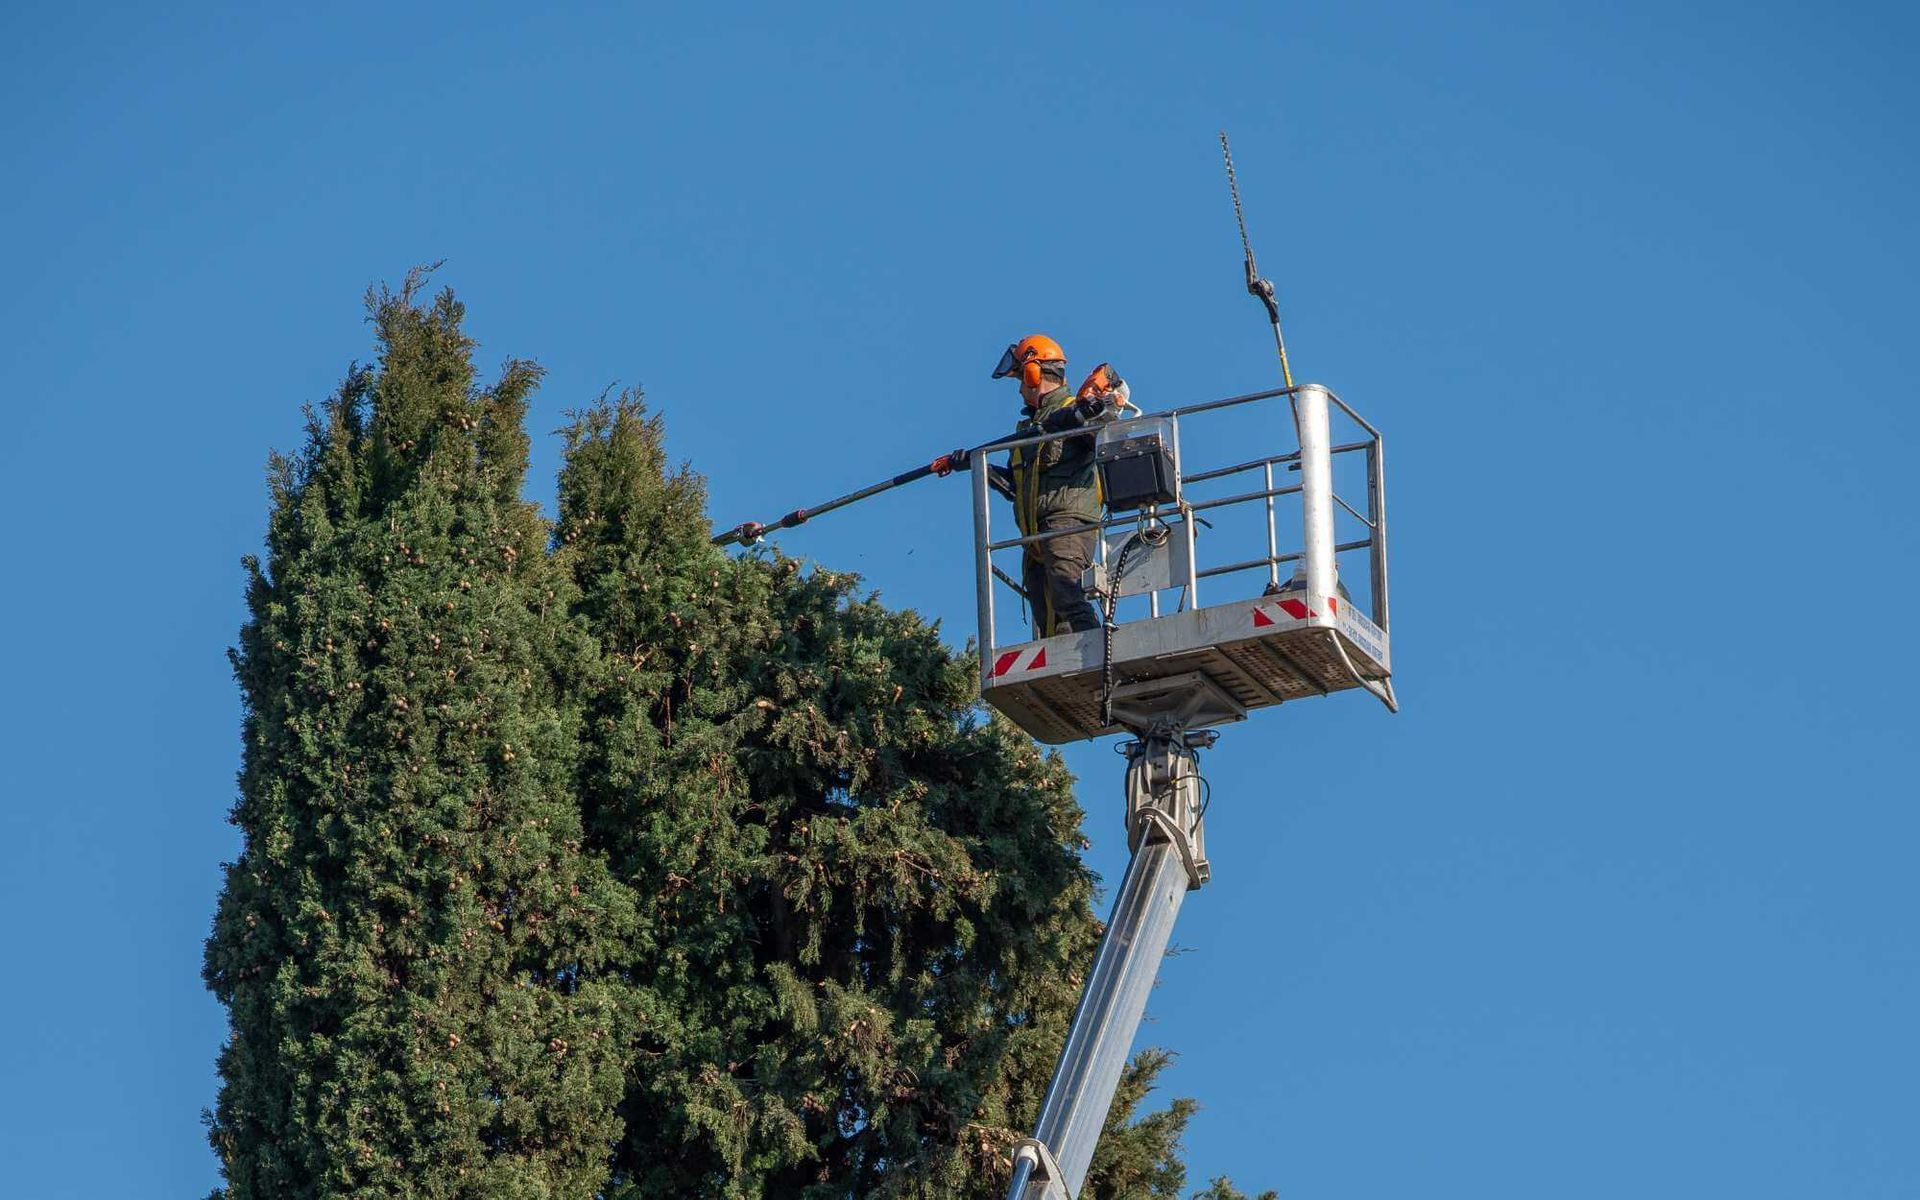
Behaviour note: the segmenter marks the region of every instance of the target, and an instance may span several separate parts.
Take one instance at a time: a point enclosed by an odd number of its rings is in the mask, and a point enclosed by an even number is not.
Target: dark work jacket
[[[1102,503],[1094,461],[1094,437],[1090,434],[1032,446],[1011,448],[1004,481],[1010,486],[1017,525],[1023,537],[1036,533],[1048,519],[1065,516],[1089,523],[1100,520]],[[1074,409],[1076,395],[1069,387],[1060,386],[1040,397],[1037,407],[1022,418],[1012,436],[1020,438],[1071,428],[1084,424]]]

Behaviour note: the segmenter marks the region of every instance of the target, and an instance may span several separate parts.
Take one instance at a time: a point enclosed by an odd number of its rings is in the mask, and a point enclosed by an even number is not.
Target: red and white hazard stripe
[[[1006,651],[997,657],[993,665],[992,676],[997,679],[1009,675],[1016,675],[1045,667],[1047,663],[1045,646],[1019,648]]]
[[[1277,625],[1282,619],[1301,620],[1321,615],[1311,606],[1303,594],[1296,596],[1261,600],[1253,608],[1253,623],[1256,628]],[[1338,597],[1330,595],[1324,598],[1329,613],[1338,615]]]

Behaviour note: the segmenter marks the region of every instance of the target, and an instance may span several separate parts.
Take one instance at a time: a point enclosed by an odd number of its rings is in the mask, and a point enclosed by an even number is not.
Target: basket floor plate
[[[1363,616],[1337,601],[1296,596],[1237,602],[1125,624],[1114,629],[1114,682],[1118,684],[1190,672],[1202,673],[1248,710],[1359,688],[1330,641],[1339,637],[1358,670],[1380,678],[1390,674],[1385,636]],[[1092,630],[997,649],[981,696],[1042,743],[1059,744],[1122,731],[1101,721],[1103,634]]]

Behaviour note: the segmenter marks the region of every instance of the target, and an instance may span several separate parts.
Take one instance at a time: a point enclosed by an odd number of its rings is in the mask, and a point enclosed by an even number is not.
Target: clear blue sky
[[[1220,1171],[1289,1197],[1899,1197],[1920,1195],[1920,880],[1915,871],[1915,374],[1917,19],[1906,5],[1245,4],[1173,16],[1162,6],[708,7],[695,15],[611,6],[8,8],[0,18],[0,378],[7,380],[0,714],[0,1194],[198,1196],[217,1180],[199,1125],[225,1020],[197,976],[230,829],[239,711],[224,655],[243,616],[240,560],[263,532],[265,453],[298,444],[300,411],[370,350],[360,293],[432,258],[468,303],[483,362],[532,355],[552,371],[532,418],[541,432],[613,381],[643,384],[728,525],[831,494],[1005,427],[1011,399],[985,374],[1008,339],[1044,328],[1084,365],[1111,357],[1152,405],[1264,387],[1275,374],[1261,317],[1246,297],[1213,132],[1232,131],[1261,265],[1279,282],[1298,368],[1360,404],[1390,435],[1399,717],[1355,696],[1291,707],[1230,731],[1209,760],[1216,882],[1189,902],[1144,1037],[1180,1052],[1169,1086],[1205,1104],[1188,1140],[1195,1181]],[[787,550],[862,571],[887,600],[939,615],[956,644],[972,631],[964,488],[939,481],[784,539]],[[1116,761],[1100,746],[1073,750],[1099,867],[1118,878]],[[557,442],[540,440],[531,494],[550,497]]]

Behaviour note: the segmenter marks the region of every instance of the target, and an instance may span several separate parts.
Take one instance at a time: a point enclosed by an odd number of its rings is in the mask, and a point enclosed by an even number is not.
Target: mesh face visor
[[[1019,376],[1026,361],[1038,361],[1045,372],[1050,376],[1064,376],[1065,359],[1045,359],[1031,360],[1019,358],[1018,352],[1021,342],[1016,342],[1009,345],[1003,353],[996,366],[991,377],[995,379]]]

